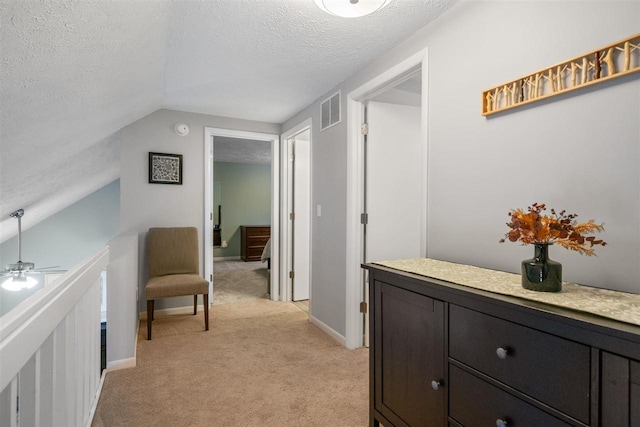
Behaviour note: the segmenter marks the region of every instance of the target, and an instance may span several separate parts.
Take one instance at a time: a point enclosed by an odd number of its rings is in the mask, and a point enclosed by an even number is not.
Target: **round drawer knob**
[[[496,422],[496,427],[507,427],[508,425],[507,421],[502,419],[497,419]]]
[[[501,347],[496,350],[497,357],[501,359],[506,359],[509,353],[507,349]]]
[[[433,380],[431,383],[432,388],[437,391],[442,384],[442,382],[440,381]]]

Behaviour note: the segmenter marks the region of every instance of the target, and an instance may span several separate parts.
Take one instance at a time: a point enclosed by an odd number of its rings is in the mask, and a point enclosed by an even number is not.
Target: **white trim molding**
[[[125,369],[132,368],[137,366],[137,362],[135,356],[130,358],[123,359],[112,361],[107,363],[106,371],[109,372]]]
[[[384,72],[351,92],[347,96],[347,177],[346,260],[346,293],[345,344],[347,348],[353,349],[363,346],[363,318],[358,306],[364,299],[362,286],[363,272],[361,268],[363,248],[363,234],[360,218],[363,208],[363,157],[361,128],[364,118],[364,102],[373,94],[378,93],[407,74],[420,67],[422,71],[422,98],[423,184],[422,205],[420,234],[425,237],[420,250],[426,257],[427,227],[427,187],[428,121],[428,49],[425,48]]]
[[[204,210],[203,214],[204,224],[204,277],[208,280],[213,277],[213,222],[211,218],[213,211],[213,201],[214,147],[213,138],[217,136],[264,141],[271,141],[271,253],[272,257],[270,281],[270,294],[272,300],[279,300],[279,288],[280,240],[279,236],[280,200],[280,163],[280,135],[248,131],[243,131],[219,128],[205,127],[203,148],[204,160]],[[209,294],[209,304],[213,304],[213,281],[210,279]]]
[[[346,341],[344,336],[343,336],[320,320],[310,314],[309,315],[309,321],[316,326],[326,333],[334,339],[343,346],[346,346]]]
[[[280,270],[281,274],[280,285],[280,300],[286,302],[292,302],[292,292],[291,281],[287,273],[292,269],[291,264],[291,238],[289,231],[289,220],[288,216],[290,195],[289,194],[289,160],[290,154],[288,140],[293,138],[303,132],[309,131],[310,144],[312,148],[310,156],[310,211],[312,217],[310,223],[310,245],[309,252],[310,256],[309,279],[309,300],[311,299],[312,291],[312,282],[313,256],[312,252],[313,230],[313,151],[312,119],[308,118],[303,121],[286,132],[282,134],[281,139],[282,143],[280,180],[281,184],[281,206],[280,210],[283,214],[281,217],[280,229],[281,241],[281,263]]]

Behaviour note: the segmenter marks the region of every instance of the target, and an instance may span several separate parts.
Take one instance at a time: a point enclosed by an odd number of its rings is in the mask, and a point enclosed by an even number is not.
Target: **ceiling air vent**
[[[333,95],[325,100],[321,104],[321,119],[322,126],[321,130],[323,131],[341,122],[340,99],[340,91],[339,91]]]

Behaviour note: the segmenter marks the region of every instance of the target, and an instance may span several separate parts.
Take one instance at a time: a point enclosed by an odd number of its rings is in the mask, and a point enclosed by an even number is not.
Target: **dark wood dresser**
[[[370,426],[383,426],[516,427],[587,426],[599,427],[640,427],[640,327],[594,315],[463,286],[374,264],[368,264],[370,298]]]
[[[250,226],[246,225],[241,227],[241,259],[246,262],[249,261],[260,261],[263,250],[270,237],[270,226]]]

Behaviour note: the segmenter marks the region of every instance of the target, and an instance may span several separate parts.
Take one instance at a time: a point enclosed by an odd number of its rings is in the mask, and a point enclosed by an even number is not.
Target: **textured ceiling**
[[[395,0],[381,12],[359,19],[342,19],[321,12],[311,0],[210,0],[206,1],[144,0],[0,0],[0,243],[15,233],[15,225],[6,218],[13,209],[25,208],[25,229],[120,176],[118,130],[160,108],[166,108],[278,123],[284,121],[448,9],[458,0]]]
[[[214,139],[214,162],[242,163],[247,164],[260,164],[267,165],[271,163],[271,141],[266,141],[252,140],[236,138],[215,136]]]

